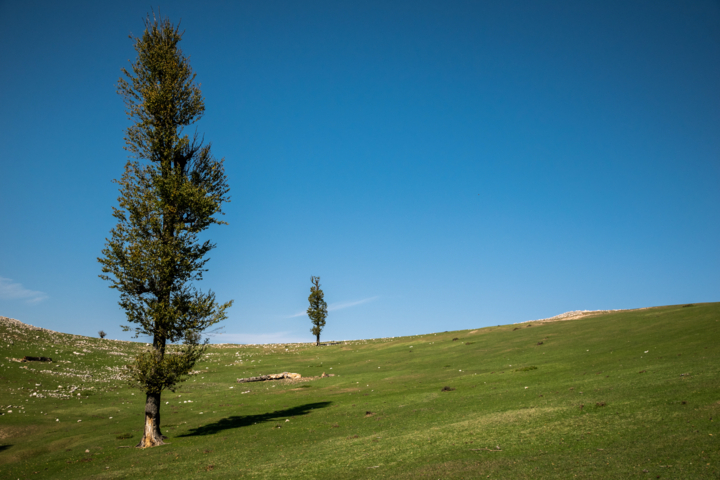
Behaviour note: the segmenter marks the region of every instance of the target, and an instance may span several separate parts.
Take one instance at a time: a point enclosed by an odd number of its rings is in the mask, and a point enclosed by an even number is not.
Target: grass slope
[[[144,450],[132,448],[140,439],[144,396],[122,384],[118,368],[145,345],[73,336],[1,323],[0,412],[0,478],[130,478],[150,474],[155,478],[433,478],[720,478],[720,303],[615,312],[575,321],[523,324],[398,338],[348,342],[318,348],[308,345],[214,346],[195,374],[177,393],[163,394],[162,423],[170,445]],[[284,371],[297,372],[308,378],[326,372],[335,376],[298,382],[235,383],[236,378]],[[54,363],[16,363],[10,359],[28,355],[53,357]]]

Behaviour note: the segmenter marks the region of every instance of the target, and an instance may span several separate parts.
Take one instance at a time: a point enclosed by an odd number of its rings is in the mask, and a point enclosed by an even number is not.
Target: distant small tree
[[[316,336],[316,345],[319,345],[320,341],[320,333],[326,324],[327,310],[327,305],[324,299],[324,293],[320,288],[320,277],[313,277],[311,279],[312,284],[311,289],[311,293],[308,298],[310,306],[308,307],[307,313],[313,325],[311,329],[312,334]]]
[[[98,333],[99,337],[102,339],[104,339],[105,338],[107,334],[102,330],[101,329]]]

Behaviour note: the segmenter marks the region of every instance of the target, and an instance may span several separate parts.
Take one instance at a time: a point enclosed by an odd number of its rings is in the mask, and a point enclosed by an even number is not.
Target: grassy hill
[[[196,478],[602,478],[720,478],[720,302],[614,312],[571,321],[520,324],[408,337],[355,341],[320,347],[303,344],[234,346],[215,346],[198,366],[198,372],[175,393],[163,393],[162,426],[170,444],[147,450],[133,448],[141,436],[144,396],[123,384],[121,366],[146,344],[81,337],[47,331],[8,321],[0,323],[0,478]],[[287,371],[303,374],[304,380],[237,384],[236,378]],[[53,363],[13,361],[26,355],[52,357]]]

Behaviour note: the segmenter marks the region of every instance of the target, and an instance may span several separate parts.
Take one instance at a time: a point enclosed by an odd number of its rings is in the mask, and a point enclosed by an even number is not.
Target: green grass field
[[[120,367],[146,344],[94,339],[0,324],[0,396],[0,479],[163,478],[498,478],[660,478],[677,479],[720,478],[720,302],[616,312],[572,321],[521,324],[407,337],[346,342],[317,348],[308,344],[212,347],[194,375],[175,393],[163,393],[162,426],[168,445],[143,450],[132,447],[140,440],[145,396],[123,384]],[[236,378],[286,371],[296,372],[312,379],[238,384]],[[12,360],[27,355],[52,357],[53,363],[19,363]],[[333,377],[317,378],[323,371]]]

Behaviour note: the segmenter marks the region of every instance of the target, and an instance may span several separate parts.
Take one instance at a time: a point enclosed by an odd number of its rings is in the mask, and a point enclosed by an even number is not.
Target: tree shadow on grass
[[[216,422],[191,429],[189,432],[178,436],[181,437],[211,435],[224,430],[239,428],[274,420],[280,418],[286,418],[294,416],[305,415],[316,409],[329,407],[332,402],[316,402],[276,411],[261,414],[253,415],[233,416],[224,418]]]
[[[0,452],[2,452],[12,447],[12,445],[0,445]]]

